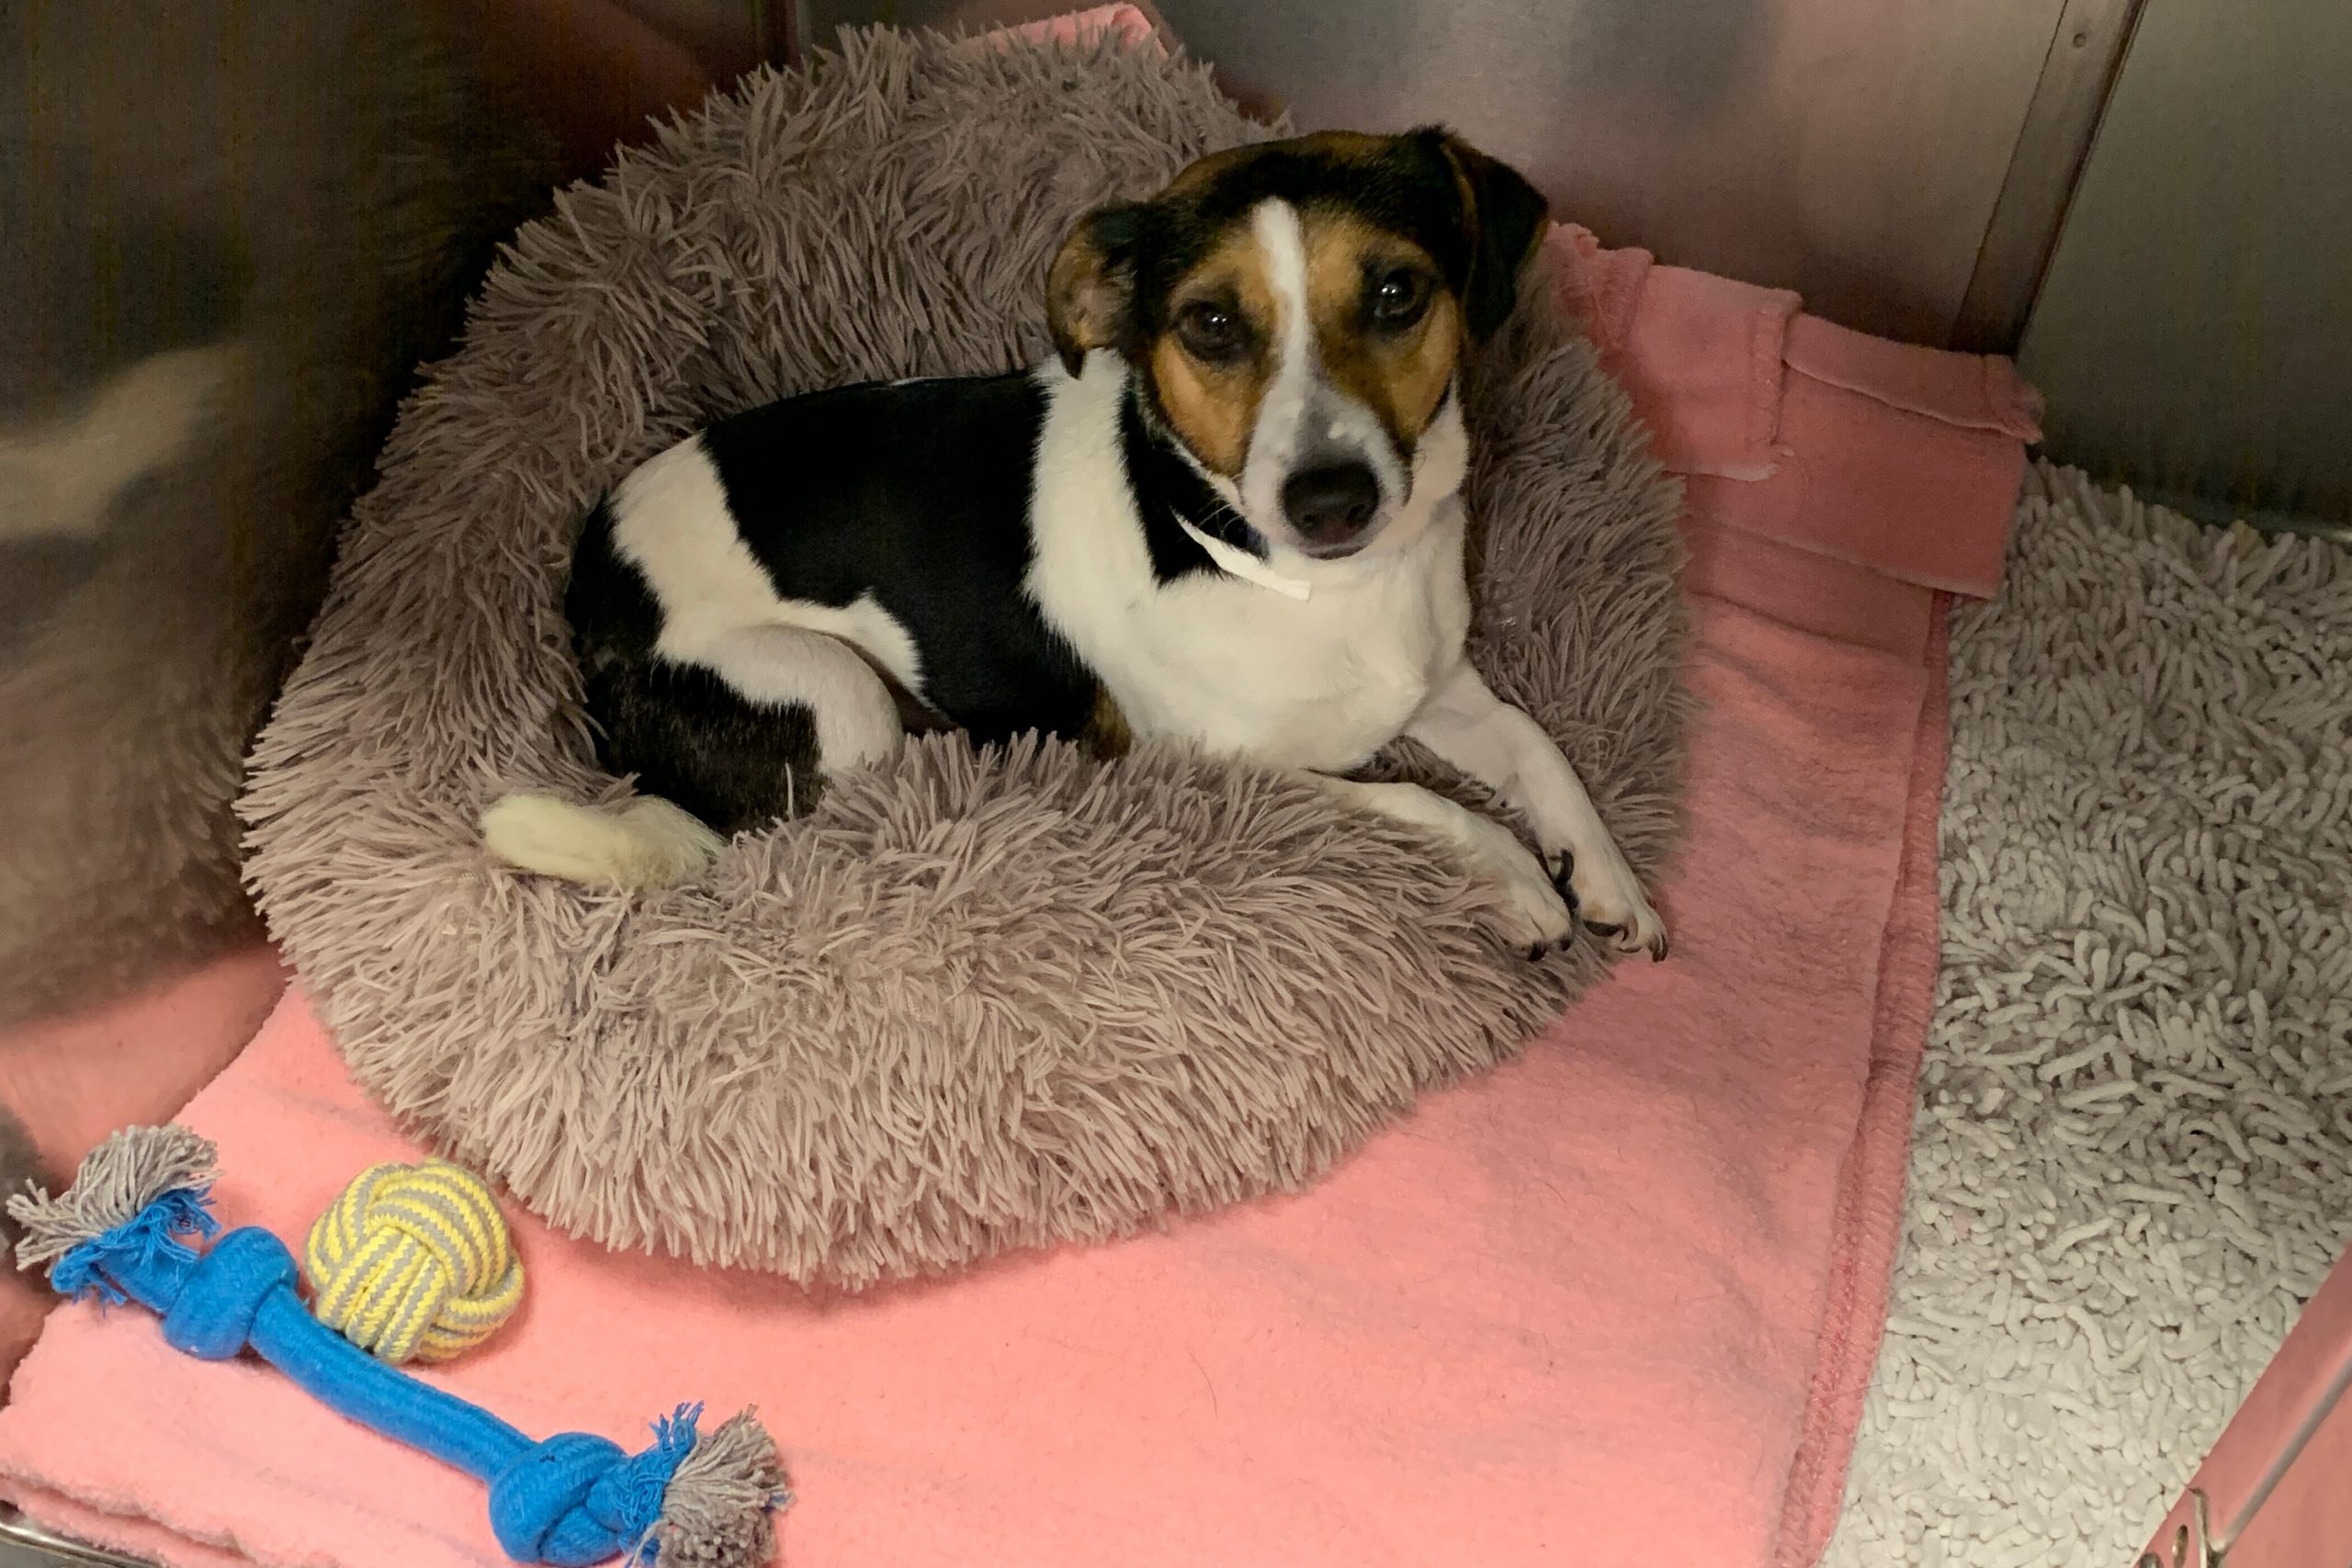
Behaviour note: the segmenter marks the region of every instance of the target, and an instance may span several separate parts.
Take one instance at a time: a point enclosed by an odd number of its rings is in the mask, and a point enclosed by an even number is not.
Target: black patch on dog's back
[[[1000,741],[1032,728],[1069,737],[1082,732],[1096,704],[1096,682],[1065,642],[1046,625],[1024,589],[1034,550],[1028,518],[1047,394],[1031,372],[995,377],[856,385],[786,400],[722,420],[700,438],[718,469],[739,531],[782,597],[844,608],[867,594],[909,632],[922,658],[924,700],[979,741]]]

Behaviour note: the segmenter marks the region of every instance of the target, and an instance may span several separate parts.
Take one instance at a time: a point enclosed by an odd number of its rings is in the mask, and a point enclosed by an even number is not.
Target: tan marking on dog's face
[[[1306,213],[1303,226],[1310,312],[1325,378],[1338,390],[1365,404],[1381,422],[1400,455],[1409,456],[1443,401],[1455,372],[1463,343],[1462,314],[1435,262],[1419,246],[1341,208]],[[1384,322],[1375,312],[1374,300],[1384,279],[1408,279],[1423,302],[1408,322]]]
[[[1343,394],[1365,404],[1382,423],[1400,455],[1408,457],[1443,401],[1455,372],[1463,343],[1462,314],[1435,262],[1420,247],[1344,208],[1323,208],[1304,216],[1309,312],[1323,377]],[[1166,327],[1151,345],[1150,368],[1160,407],[1177,434],[1206,468],[1230,479],[1240,475],[1262,396],[1276,372],[1284,323],[1265,256],[1249,227],[1239,226],[1170,292]],[[1231,359],[1205,358],[1188,348],[1182,328],[1185,311],[1197,304],[1233,313],[1248,329],[1251,351]],[[1397,329],[1382,324],[1372,315],[1371,291],[1390,274],[1409,276],[1426,295],[1426,305],[1412,321]],[[1377,139],[1336,132],[1331,140],[1377,145]]]
[[[1238,484],[1277,427],[1308,457],[1340,456],[1372,443],[1386,489],[1409,488],[1415,456],[1450,392],[1471,333],[1480,187],[1458,152],[1421,131],[1407,137],[1329,132],[1212,154],[1187,167],[1150,203],[1181,254],[1192,255],[1202,211],[1217,209],[1223,228],[1202,260],[1171,286],[1146,262],[1151,296],[1138,309],[1155,326],[1143,348],[1144,370],[1168,424],[1204,468]],[[1280,359],[1290,346],[1291,326],[1278,317],[1303,290],[1309,333],[1312,426],[1261,426],[1298,384]],[[1185,309],[1204,298],[1231,310],[1250,332],[1248,355],[1204,355],[1188,346],[1180,327]],[[1293,214],[1298,252],[1261,253],[1269,241],[1255,221],[1272,200]],[[1374,309],[1381,279],[1395,275],[1412,279],[1414,308],[1400,320]],[[1246,506],[1261,528],[1277,527],[1267,475],[1254,476]],[[1238,212],[1233,192],[1255,186],[1267,192]],[[1279,164],[1269,179],[1252,167],[1261,159]]]
[[[1267,274],[1267,262],[1249,229],[1238,227],[1170,291],[1165,326],[1151,344],[1148,366],[1160,409],[1175,432],[1205,468],[1231,479],[1240,475],[1261,401],[1274,371],[1280,334],[1279,306]],[[1187,313],[1196,310],[1221,312],[1238,322],[1247,340],[1244,351],[1229,355],[1203,355],[1187,331]]]

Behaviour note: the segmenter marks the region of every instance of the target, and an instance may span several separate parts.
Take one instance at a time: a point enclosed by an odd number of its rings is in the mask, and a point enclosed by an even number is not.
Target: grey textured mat
[[[1825,1562],[1838,1568],[2125,1563],[2144,1542],[2352,1232],[2352,551],[2320,541],[2211,530],[2045,465],[2030,475],[2004,599],[1954,618],[1951,671],[1952,754],[1942,826],[1945,970],[1927,1060],[1892,1321],[1849,1475],[1847,1517]]]

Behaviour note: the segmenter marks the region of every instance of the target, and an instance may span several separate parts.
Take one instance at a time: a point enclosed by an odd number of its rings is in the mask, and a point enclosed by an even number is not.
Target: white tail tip
[[[524,870],[586,885],[637,889],[665,888],[685,881],[713,863],[724,841],[706,824],[673,804],[653,796],[639,796],[616,808],[588,807],[547,795],[517,794],[499,799],[485,811],[481,821],[485,845],[494,857]]]

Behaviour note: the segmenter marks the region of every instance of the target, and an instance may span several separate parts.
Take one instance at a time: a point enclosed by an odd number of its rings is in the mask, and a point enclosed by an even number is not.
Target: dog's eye
[[[1234,312],[1206,302],[1195,302],[1182,309],[1176,319],[1178,336],[1188,352],[1204,361],[1217,362],[1235,358],[1247,345],[1247,331],[1239,317]]]
[[[1429,303],[1430,292],[1426,278],[1416,271],[1401,268],[1385,274],[1375,280],[1371,288],[1370,313],[1374,321],[1381,327],[1396,330],[1409,326],[1419,319]]]

